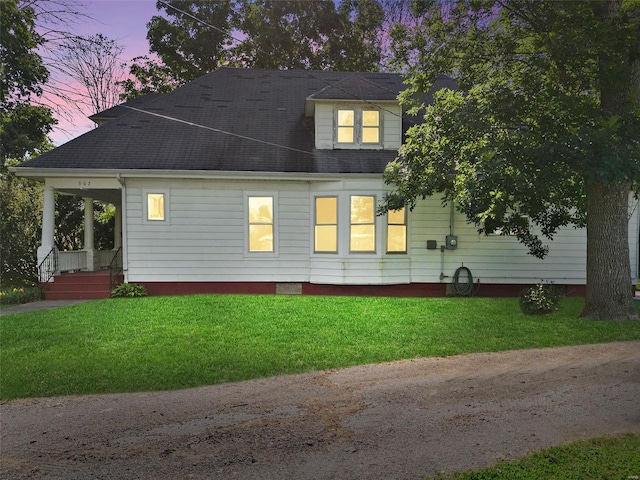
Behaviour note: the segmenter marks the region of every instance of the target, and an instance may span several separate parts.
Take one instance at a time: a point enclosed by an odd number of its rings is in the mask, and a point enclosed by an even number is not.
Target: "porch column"
[[[43,204],[42,223],[41,244],[37,251],[38,264],[40,264],[54,247],[55,245],[54,233],[55,219],[55,195],[54,188],[49,186],[44,186]]]
[[[122,210],[120,206],[116,205],[115,207],[114,228],[114,250],[116,250],[122,246]]]
[[[94,263],[94,217],[93,198],[83,198],[84,204],[84,250],[86,253],[87,270],[93,271],[95,266]]]

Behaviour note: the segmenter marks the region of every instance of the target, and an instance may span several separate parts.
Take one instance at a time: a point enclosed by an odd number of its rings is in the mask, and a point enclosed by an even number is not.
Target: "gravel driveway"
[[[501,459],[512,459],[535,450],[600,435],[640,432],[640,342],[619,343],[412,360],[170,392],[64,397],[10,401],[0,404],[0,463],[2,479],[131,479],[138,478],[167,479],[419,479],[438,472],[488,466]]]

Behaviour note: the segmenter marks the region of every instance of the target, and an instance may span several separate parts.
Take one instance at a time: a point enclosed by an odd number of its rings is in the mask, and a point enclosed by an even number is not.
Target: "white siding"
[[[543,280],[563,284],[585,284],[586,233],[584,229],[564,229],[553,238],[548,256],[543,260],[532,257],[514,237],[478,235],[476,226],[467,223],[461,214],[454,213],[453,232],[459,238],[456,250],[439,250],[450,230],[450,209],[437,198],[422,200],[408,216],[408,254],[384,254],[386,216],[376,217],[376,253],[349,254],[349,196],[355,194],[375,195],[379,202],[385,190],[382,180],[353,179],[319,182],[274,181],[170,180],[128,180],[126,187],[126,226],[127,278],[129,282],[179,281],[236,282],[305,282],[344,285],[399,284],[414,282],[450,283],[455,270],[463,265],[471,270],[475,281],[486,284],[528,284]],[[247,252],[245,206],[246,195],[255,192],[273,194],[277,201],[276,253],[252,254]],[[314,197],[334,194],[338,199],[339,250],[337,254],[313,254]],[[169,222],[148,222],[143,219],[143,191],[161,189],[168,192]],[[637,280],[639,232],[638,209],[636,201],[630,209],[629,235],[633,281]],[[438,247],[434,250],[426,249],[427,240],[436,240]]]
[[[334,140],[333,125],[334,106],[326,103],[317,103],[315,109],[315,128],[316,148],[321,149],[332,149]]]
[[[410,217],[411,252],[413,261],[412,282],[438,282],[442,273],[445,277],[444,281],[448,283],[458,267],[464,266],[470,269],[475,281],[482,283],[534,283],[542,280],[565,284],[585,284],[586,233],[584,229],[565,229],[556,235],[553,242],[548,243],[550,248],[549,253],[543,261],[527,254],[527,248],[519,243],[514,237],[478,234],[477,227],[466,222],[464,215],[454,213],[453,232],[458,238],[457,249],[441,251],[440,246],[445,244],[445,238],[450,232],[450,207],[442,207],[440,199],[431,198],[418,203]],[[426,250],[426,240],[436,240],[439,247],[435,250]]]
[[[400,105],[385,105],[382,112],[383,126],[384,149],[389,150],[396,150],[400,148],[402,140],[402,111]]]
[[[127,230],[128,280],[132,282],[179,281],[306,281],[308,277],[309,259],[308,240],[309,222],[308,187],[302,182],[277,183],[267,182],[176,181],[170,183],[161,181],[131,181],[127,182]],[[278,201],[277,209],[278,223],[276,230],[278,249],[276,254],[251,254],[246,251],[244,202],[246,192],[276,193]],[[143,189],[156,188],[170,189],[170,222],[151,223],[143,221],[141,196]]]

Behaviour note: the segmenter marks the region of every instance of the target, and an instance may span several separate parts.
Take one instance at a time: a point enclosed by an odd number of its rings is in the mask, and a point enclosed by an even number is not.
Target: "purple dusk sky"
[[[94,35],[100,33],[109,38],[115,40],[125,48],[121,57],[122,62],[128,62],[134,57],[148,54],[148,43],[146,39],[147,30],[146,25],[150,20],[152,16],[161,14],[156,8],[156,0],[82,0],[78,2],[84,6],[79,11],[91,18],[84,21],[79,21],[67,27],[74,33],[85,36]],[[50,136],[56,146],[64,143],[90,130],[95,125],[86,116],[78,113],[69,121],[65,119],[59,118],[59,123]]]
[[[100,33],[117,41],[127,49],[123,54],[123,60],[129,60],[135,56],[148,54],[148,43],[146,39],[147,30],[146,25],[150,20],[152,16],[159,14],[155,0],[89,0],[85,2],[86,14],[94,19],[77,25],[78,33],[85,35],[94,35]]]

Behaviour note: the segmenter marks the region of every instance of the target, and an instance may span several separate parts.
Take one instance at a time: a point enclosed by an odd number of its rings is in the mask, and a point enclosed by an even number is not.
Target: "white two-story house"
[[[555,236],[545,260],[534,259],[514,238],[482,234],[439,198],[422,200],[412,212],[404,210],[378,216],[375,209],[388,189],[381,178],[385,167],[396,155],[408,126],[419,119],[406,116],[396,97],[404,88],[400,74],[246,70],[224,68],[208,74],[168,94],[144,97],[94,116],[101,126],[15,169],[16,174],[38,179],[45,183],[41,260],[57,253],[53,283],[61,280],[63,271],[94,270],[118,260],[126,281],[144,284],[150,294],[213,292],[402,295],[444,295],[451,291],[455,273],[463,265],[472,276],[474,295],[517,294],[524,285],[546,280],[580,293],[585,286],[586,231],[568,228]],[[80,252],[56,252],[54,241],[55,191],[78,195],[86,200],[85,249]],[[115,252],[97,252],[92,248],[92,206],[94,199],[117,205]],[[629,235],[634,285],[637,277],[638,209],[630,212]],[[445,78],[435,88],[455,86]]]

